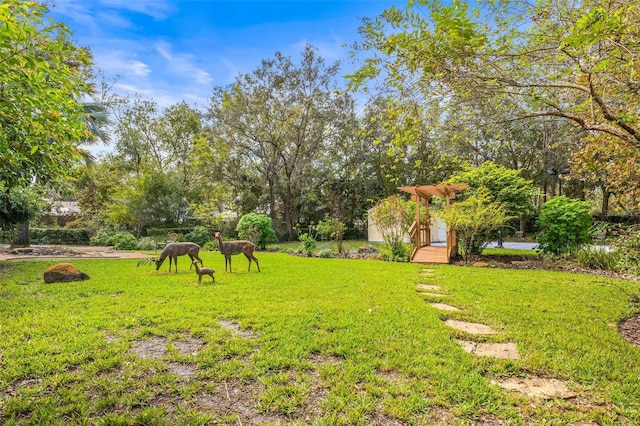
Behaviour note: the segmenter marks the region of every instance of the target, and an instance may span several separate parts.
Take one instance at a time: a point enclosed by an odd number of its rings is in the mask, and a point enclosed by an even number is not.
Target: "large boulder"
[[[87,274],[82,272],[69,263],[61,263],[52,266],[47,269],[44,273],[44,280],[46,283],[65,282],[79,281],[91,279]]]

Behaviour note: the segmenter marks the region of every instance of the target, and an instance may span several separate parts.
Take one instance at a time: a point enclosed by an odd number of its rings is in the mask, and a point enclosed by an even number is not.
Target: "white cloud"
[[[161,56],[167,61],[171,71],[177,74],[179,78],[186,80],[190,78],[199,84],[206,85],[210,84],[213,80],[212,76],[206,71],[196,65],[195,56],[191,54],[177,53],[171,53],[171,47],[167,42],[161,41],[156,44],[156,49]]]
[[[116,9],[121,9],[136,12],[150,16],[157,20],[164,20],[168,15],[174,11],[175,7],[170,1],[160,0],[101,0],[100,3],[105,6]]]
[[[147,64],[129,56],[128,52],[116,51],[109,51],[105,52],[96,52],[95,55],[96,62],[99,63],[103,70],[122,75],[131,75],[141,77],[146,77],[151,73],[151,69]]]
[[[96,21],[101,23],[101,25],[107,25],[112,26],[118,28],[132,28],[133,26],[132,22],[128,19],[117,13],[112,11],[105,12],[97,13],[97,19]]]

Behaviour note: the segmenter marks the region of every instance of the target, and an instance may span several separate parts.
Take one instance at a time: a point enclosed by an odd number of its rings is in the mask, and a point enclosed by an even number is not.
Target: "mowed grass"
[[[44,284],[42,272],[57,261],[33,260],[0,262],[0,424],[192,425],[223,424],[297,424],[301,425],[474,424],[640,424],[640,349],[621,339],[615,323],[634,312],[626,293],[638,291],[638,283],[560,272],[421,265],[359,260],[305,258],[279,253],[257,253],[262,271],[248,270],[245,257],[233,257],[234,273],[224,272],[224,259],[218,252],[203,253],[204,264],[217,270],[215,284],[206,276],[200,285],[185,256],[179,259],[179,274],[137,264],[137,259],[72,260],[73,265],[92,277],[84,282]],[[537,400],[500,388],[493,382],[510,377],[542,377],[562,380],[578,397],[568,400]],[[522,359],[507,361],[465,353],[456,339],[516,343]],[[447,318],[485,323],[499,332],[493,336],[470,336],[444,325]],[[439,285],[447,295],[437,300],[464,309],[454,313],[437,310],[426,302],[437,301],[415,292],[418,283]]]

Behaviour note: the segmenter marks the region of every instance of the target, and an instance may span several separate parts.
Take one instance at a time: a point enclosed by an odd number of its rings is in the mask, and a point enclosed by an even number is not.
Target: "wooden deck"
[[[411,261],[412,263],[431,264],[445,264],[449,263],[447,257],[447,247],[435,246],[426,246],[419,249],[416,253],[414,257]]]

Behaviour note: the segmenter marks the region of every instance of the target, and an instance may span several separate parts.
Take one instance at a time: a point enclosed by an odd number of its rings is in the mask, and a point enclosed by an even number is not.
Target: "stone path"
[[[576,394],[569,390],[560,380],[537,377],[530,377],[526,378],[511,378],[490,382],[506,390],[520,392],[532,398],[550,399],[555,398],[567,399],[576,397]],[[477,356],[500,359],[519,360],[520,356],[516,344],[512,342],[493,343],[487,342],[477,342],[470,340],[457,340],[464,351]],[[452,328],[470,335],[498,335],[499,333],[488,325],[450,319],[445,319],[445,324]],[[427,298],[443,298],[447,296],[446,292],[437,284],[421,282],[416,285],[416,291]],[[436,278],[434,269],[425,268],[420,271],[420,281],[433,282]],[[459,307],[437,302],[430,302],[429,305],[439,310],[452,312],[461,311]]]

